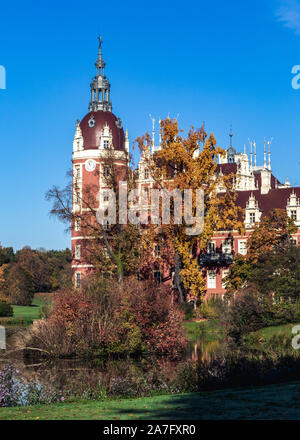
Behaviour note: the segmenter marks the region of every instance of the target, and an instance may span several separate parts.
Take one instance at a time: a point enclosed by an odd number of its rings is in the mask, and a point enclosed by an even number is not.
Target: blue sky
[[[66,173],[70,168],[75,121],[87,113],[90,80],[94,72],[98,34],[102,35],[104,57],[107,64],[106,72],[111,82],[113,110],[128,128],[131,140],[151,129],[150,112],[155,118],[179,115],[179,124],[185,129],[192,125],[200,127],[205,120],[207,131],[213,131],[220,146],[227,148],[229,128],[232,123],[234,146],[239,149],[251,138],[257,141],[259,162],[263,159],[263,139],[273,137],[272,150],[272,165],[274,173],[283,181],[288,175],[292,184],[300,186],[299,128],[300,112],[300,91],[291,87],[292,67],[300,63],[300,1],[246,0],[184,1],[102,1],[97,2],[61,1],[18,1],[1,3],[0,18],[0,65],[5,66],[7,75],[7,90],[0,90],[0,145],[1,151],[0,174],[1,190],[0,243],[18,249],[26,245],[60,249],[70,245],[70,236],[64,232],[64,225],[49,217],[50,204],[44,200],[44,193],[53,185],[65,185]]]

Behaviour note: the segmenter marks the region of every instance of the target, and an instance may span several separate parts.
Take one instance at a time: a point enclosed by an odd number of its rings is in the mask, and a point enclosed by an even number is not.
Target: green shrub
[[[194,318],[195,316],[195,311],[193,303],[185,303],[181,305],[181,309],[183,310],[185,317],[184,319],[186,320],[190,320]]]
[[[199,311],[200,317],[210,319],[217,319],[221,317],[224,313],[226,308],[226,302],[221,299],[221,298],[217,297],[206,300],[200,304]]]
[[[227,335],[238,341],[251,332],[262,329],[264,327],[279,326],[287,324],[300,322],[300,302],[287,302],[287,300],[278,303],[274,303],[273,298],[258,292],[255,285],[250,285],[239,292],[230,305],[226,314],[225,319],[227,330]],[[248,344],[252,340],[247,338]]]
[[[240,342],[245,335],[265,327],[265,324],[263,310],[263,303],[254,286],[249,286],[236,295],[236,296],[228,309],[225,320],[227,329],[227,335],[232,338],[237,342]]]
[[[13,315],[13,310],[12,306],[5,301],[0,300],[0,317],[12,317]]]
[[[274,304],[267,301],[264,305],[264,309],[263,313],[264,315],[265,326],[276,326],[291,323],[295,323],[300,322],[300,306],[299,302],[290,303],[284,302]]]

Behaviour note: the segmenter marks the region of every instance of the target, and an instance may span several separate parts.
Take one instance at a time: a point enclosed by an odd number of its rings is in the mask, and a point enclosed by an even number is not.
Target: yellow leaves
[[[197,257],[193,255],[191,242],[184,239],[184,235],[182,235],[177,237],[175,243],[175,247],[177,251],[181,258],[182,265],[183,267],[180,273],[184,287],[189,292],[189,296],[197,300],[198,300],[205,290],[205,282],[204,280],[198,264]]]
[[[290,238],[290,235],[296,232],[297,228],[295,227],[294,223],[288,216],[285,210],[275,209],[270,213],[268,217],[264,218],[260,224],[256,226],[248,241],[247,261],[256,262],[259,256],[270,251],[277,246],[283,243]]]
[[[194,249],[203,249],[215,230],[243,230],[243,214],[240,208],[236,206],[236,195],[233,184],[233,175],[227,176],[220,176],[216,174],[219,155],[224,155],[224,150],[216,146],[216,140],[213,134],[208,137],[203,128],[196,130],[191,128],[186,137],[182,137],[177,120],[167,118],[161,122],[161,148],[153,157],[149,154],[151,142],[150,135],[137,139],[140,146],[145,153],[143,159],[146,163],[158,188],[167,190],[178,189],[182,190],[189,189],[193,192],[191,206],[193,215],[195,215],[196,203],[196,189],[204,189],[204,205],[205,211],[203,232],[196,236],[186,236],[186,225],[162,225],[159,232],[165,236],[169,242],[173,242],[180,258],[181,268],[180,274],[184,287],[192,297],[198,299],[205,291],[205,285],[202,273],[199,267],[196,254],[192,254]],[[155,239],[156,230],[150,227],[144,237],[144,248],[148,247]],[[223,191],[219,193],[222,186]]]

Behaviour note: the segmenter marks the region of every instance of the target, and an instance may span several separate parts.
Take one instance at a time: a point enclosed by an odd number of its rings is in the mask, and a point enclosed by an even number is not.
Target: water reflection
[[[24,359],[19,352],[19,358],[13,351],[16,334],[11,334],[7,341],[7,351],[13,352],[14,356],[9,358],[27,381],[32,380],[56,387],[61,390],[68,390],[69,394],[81,395],[90,390],[109,389],[111,393],[116,395],[125,393],[127,389],[147,389],[147,383],[157,384],[158,389],[165,383],[170,383],[175,376],[179,366],[184,362],[189,361],[209,360],[222,349],[222,342],[217,340],[205,341],[205,334],[202,333],[200,339],[189,343],[184,358],[173,361],[166,358],[151,357],[136,359],[129,358],[100,361],[87,361],[72,359],[45,361],[29,359]],[[3,356],[4,351],[0,349],[0,368],[9,360]]]
[[[198,360],[204,361],[204,360],[208,361],[217,354],[220,353],[223,348],[222,341],[218,340],[212,341],[207,341],[204,339],[199,340],[188,343],[186,359],[190,359],[193,361],[200,361]]]

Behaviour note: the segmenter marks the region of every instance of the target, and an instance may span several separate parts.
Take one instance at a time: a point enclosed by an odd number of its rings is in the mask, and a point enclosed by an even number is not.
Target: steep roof
[[[252,194],[258,203],[258,207],[262,212],[264,216],[268,215],[273,209],[286,209],[287,203],[290,196],[293,191],[299,199],[300,197],[300,187],[291,187],[289,188],[275,188],[271,189],[267,194],[261,194],[260,190],[250,191],[238,191],[236,203],[243,208],[246,208],[246,204]]]
[[[99,137],[101,132],[107,123],[112,133],[112,141],[114,149],[119,150],[125,150],[125,138],[123,128],[121,128],[120,121],[114,114],[109,111],[103,111],[99,110],[90,112],[84,117],[80,123],[80,128],[81,128],[84,141],[84,149],[97,149],[99,145]],[[89,126],[89,121],[92,117],[95,121],[93,126]]]

